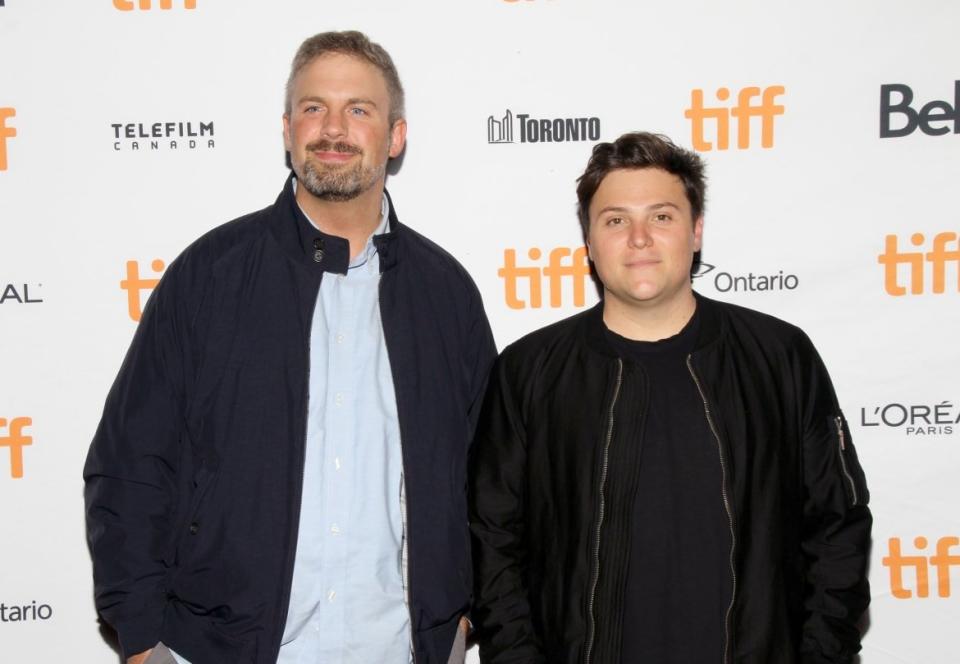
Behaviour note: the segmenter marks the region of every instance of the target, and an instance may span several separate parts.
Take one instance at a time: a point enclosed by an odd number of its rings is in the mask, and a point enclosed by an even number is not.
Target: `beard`
[[[371,167],[364,167],[361,149],[353,145],[322,140],[306,145],[307,155],[302,164],[294,165],[294,170],[300,183],[313,195],[322,200],[340,202],[352,200],[373,186],[386,173],[386,163]],[[312,161],[309,153],[316,150],[357,154],[362,157],[352,165],[318,164]]]

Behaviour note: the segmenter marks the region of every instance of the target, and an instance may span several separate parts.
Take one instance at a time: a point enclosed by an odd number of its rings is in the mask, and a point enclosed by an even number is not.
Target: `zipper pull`
[[[845,451],[845,439],[843,430],[842,426],[842,422],[841,417],[837,416],[834,418],[837,429],[839,439],[840,449]]]

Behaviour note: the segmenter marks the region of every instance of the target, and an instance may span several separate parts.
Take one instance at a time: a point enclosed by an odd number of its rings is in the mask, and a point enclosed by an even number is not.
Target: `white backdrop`
[[[543,141],[541,125],[590,127],[605,141],[637,128],[661,132],[704,153],[711,178],[699,292],[784,317],[807,329],[830,368],[868,477],[875,520],[871,576],[873,600],[862,659],[865,664],[960,662],[955,633],[960,620],[960,388],[956,380],[960,315],[960,224],[956,202],[960,114],[956,35],[960,6],[949,1],[825,3],[572,0],[356,0],[350,2],[223,0],[0,0],[0,597],[0,662],[115,661],[117,657],[97,629],[83,524],[81,467],[105,397],[134,329],[126,282],[131,261],[144,281],[155,278],[186,244],[219,223],[273,202],[285,176],[281,131],[282,95],[290,59],[302,38],[327,29],[363,29],[395,57],[408,93],[409,143],[398,172],[388,183],[402,220],[441,243],[465,264],[482,291],[499,346],[597,300],[571,255],[581,243],[574,211],[576,180],[594,140]],[[155,122],[164,138],[127,138],[127,131],[153,133]],[[150,294],[147,282],[133,297],[133,309]],[[882,138],[884,103],[891,135]]]

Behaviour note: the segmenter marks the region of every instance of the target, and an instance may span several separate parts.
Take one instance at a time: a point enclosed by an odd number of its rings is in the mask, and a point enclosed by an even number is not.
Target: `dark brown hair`
[[[634,132],[622,135],[612,143],[606,142],[595,145],[585,171],[577,180],[578,215],[585,238],[589,230],[589,207],[593,197],[605,176],[613,170],[630,169],[659,168],[672,174],[681,180],[691,207],[693,221],[697,220],[704,211],[706,190],[705,166],[699,155],[676,145],[667,136],[645,132]]]

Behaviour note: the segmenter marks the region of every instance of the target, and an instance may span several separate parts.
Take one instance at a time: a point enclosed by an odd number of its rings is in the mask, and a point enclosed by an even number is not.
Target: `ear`
[[[581,226],[581,231],[583,239],[584,245],[587,250],[587,256],[590,261],[594,263],[592,252],[592,248],[590,240],[590,231],[592,224],[588,218],[586,232],[584,232]]]
[[[290,119],[289,114],[285,113],[282,118],[283,122],[283,133],[285,149],[289,152],[291,148],[292,143],[290,133]]]
[[[703,214],[694,222],[694,251],[696,252],[701,250],[702,246],[702,240],[704,220]]]
[[[401,118],[395,121],[390,131],[390,140],[388,154],[390,158],[394,158],[401,154],[404,148],[407,128],[407,124],[405,119]]]

